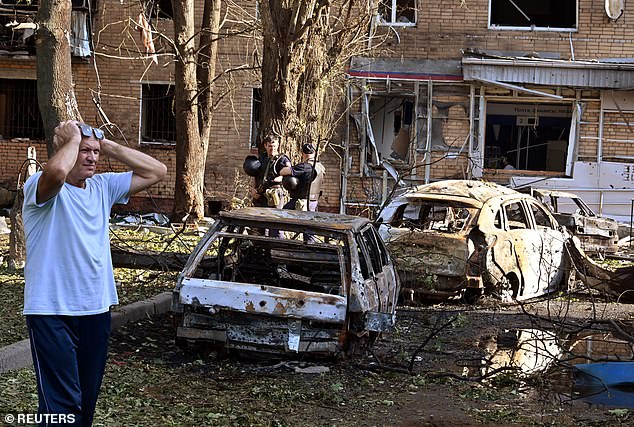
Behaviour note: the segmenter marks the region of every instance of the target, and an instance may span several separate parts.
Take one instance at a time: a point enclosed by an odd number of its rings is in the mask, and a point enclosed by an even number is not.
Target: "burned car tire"
[[[483,296],[483,289],[477,288],[466,288],[463,294],[462,298],[465,303],[468,304],[472,305],[477,303],[479,299]]]

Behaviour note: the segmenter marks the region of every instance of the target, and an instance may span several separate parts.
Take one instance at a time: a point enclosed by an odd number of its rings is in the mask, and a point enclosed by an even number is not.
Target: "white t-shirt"
[[[112,205],[116,203],[127,203],[131,180],[132,172],[97,174],[86,180],[85,189],[65,183],[58,194],[42,204],[36,204],[37,184],[42,172],[38,172],[28,179],[24,186],[23,220],[26,240],[26,262],[25,273],[24,314],[73,315],[88,315],[108,312],[110,306],[118,303],[111,261],[108,224]]]

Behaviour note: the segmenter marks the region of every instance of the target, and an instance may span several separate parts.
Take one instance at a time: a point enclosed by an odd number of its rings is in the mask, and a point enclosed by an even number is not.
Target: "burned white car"
[[[216,343],[228,349],[268,353],[310,353],[337,354],[342,351],[348,352],[393,326],[399,289],[398,277],[389,255],[376,230],[367,219],[334,214],[265,208],[246,208],[230,212],[222,212],[219,220],[204,236],[190,257],[179,278],[173,293],[172,310],[178,314],[177,340]]]
[[[599,216],[592,211],[581,198],[573,193],[540,189],[527,189],[531,194],[547,206],[560,225],[564,226],[574,235],[578,237],[584,251],[591,254],[604,253],[612,254],[618,252],[618,222],[614,219]]]
[[[381,212],[378,220],[380,232],[398,265],[405,300],[440,300],[460,296],[472,301],[485,292],[497,295],[504,300],[532,298],[555,290],[564,278],[568,260],[565,251],[566,232],[558,224],[546,207],[533,197],[495,184],[476,181],[448,180],[411,188],[394,197]]]

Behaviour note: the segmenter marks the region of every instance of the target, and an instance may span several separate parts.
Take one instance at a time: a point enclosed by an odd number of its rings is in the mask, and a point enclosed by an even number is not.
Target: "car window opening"
[[[328,242],[333,247],[326,247],[324,243],[317,245],[305,245],[301,240],[297,241],[238,233],[233,233],[229,232],[218,233],[209,246],[193,277],[203,279],[239,283],[256,283],[267,286],[337,295],[342,293],[342,269],[339,256],[341,241],[330,237],[310,235],[317,241]],[[285,235],[303,234],[293,233],[286,231]]]
[[[414,204],[412,203],[404,205],[398,209],[392,224],[395,227],[422,230],[430,230],[451,233],[461,232],[476,214],[477,210],[470,207],[458,205],[449,206],[438,203],[428,202],[430,203]]]

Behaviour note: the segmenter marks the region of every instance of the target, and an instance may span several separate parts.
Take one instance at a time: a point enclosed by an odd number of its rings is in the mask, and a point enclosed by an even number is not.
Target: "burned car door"
[[[519,288],[515,291],[513,296],[518,299],[526,299],[540,294],[542,288],[548,288],[548,272],[542,268],[551,262],[549,252],[545,251],[544,242],[539,231],[533,228],[532,213],[527,210],[521,200],[516,200],[503,205],[503,211],[506,219],[505,224],[505,229],[511,236],[517,261],[522,277]]]
[[[543,284],[547,286],[540,291],[546,292],[554,290],[561,281],[565,273],[565,243],[566,237],[564,233],[560,231],[556,221],[543,207],[531,200],[525,200],[532,214],[535,224],[535,228],[539,231],[543,241],[543,249],[541,259],[541,272],[545,279]]]
[[[376,305],[366,315],[366,328],[371,331],[380,331],[393,324],[399,289],[398,277],[393,266],[387,250],[376,230],[373,226],[367,226],[356,237],[356,243],[360,267],[364,282],[364,287],[370,301],[376,301]]]

